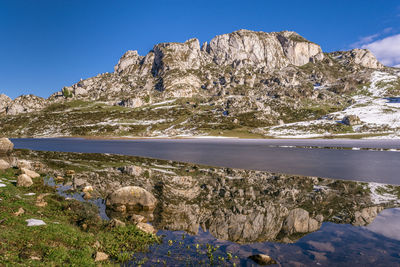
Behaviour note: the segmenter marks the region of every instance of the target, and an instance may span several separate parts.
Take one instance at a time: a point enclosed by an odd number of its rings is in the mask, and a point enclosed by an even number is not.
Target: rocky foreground
[[[399,120],[400,73],[398,69],[383,66],[368,50],[358,49],[328,53],[324,53],[320,46],[293,32],[286,31],[269,33],[240,30],[232,33],[220,35],[200,46],[199,40],[191,39],[183,43],[158,43],[146,56],[141,56],[135,51],[128,51],[121,58],[112,73],[104,73],[78,82],[71,86],[67,86],[46,99],[32,95],[21,96],[13,100],[4,95],[0,96],[0,127],[2,135],[15,137],[64,136],[119,136],[142,137],[178,137],[208,135],[247,137],[299,137],[351,135],[361,137],[372,136],[397,137],[400,127]]]

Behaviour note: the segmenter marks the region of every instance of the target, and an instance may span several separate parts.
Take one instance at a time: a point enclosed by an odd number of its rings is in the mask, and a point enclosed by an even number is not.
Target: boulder
[[[3,159],[0,159],[0,170],[4,170],[10,168],[11,166],[8,162]]]
[[[347,115],[349,116],[345,116],[342,120],[342,122],[343,124],[351,126],[360,124],[361,122],[361,121],[358,116],[354,115]]]
[[[98,262],[108,260],[109,257],[110,256],[105,253],[101,252],[96,252],[95,258],[95,262]]]
[[[269,256],[264,254],[257,254],[249,257],[251,259],[255,262],[260,265],[268,265],[277,264],[277,262]]]
[[[146,190],[140,187],[134,186],[128,186],[119,189],[109,195],[106,201],[106,206],[114,210],[122,212],[129,211],[150,211],[154,210],[157,202],[156,198],[152,194]]]
[[[32,179],[31,178],[31,177],[25,174],[22,174],[18,176],[17,182],[17,186],[26,187],[30,187],[33,183]]]
[[[137,228],[144,232],[151,234],[156,234],[157,230],[151,225],[146,223],[139,222],[141,223],[136,224]]]
[[[36,178],[40,177],[40,174],[39,174],[34,171],[30,170],[26,168],[21,168],[22,175],[23,174],[25,174],[32,178]]]
[[[125,166],[120,169],[122,173],[125,173],[132,176],[138,176],[142,174],[143,170],[141,167],[132,165],[133,166]]]
[[[125,223],[119,220],[114,218],[115,219],[111,219],[109,222],[109,226],[112,228],[121,227],[125,227],[126,225]]]
[[[7,138],[0,138],[0,154],[6,154],[10,153],[13,149],[14,148],[14,144]]]

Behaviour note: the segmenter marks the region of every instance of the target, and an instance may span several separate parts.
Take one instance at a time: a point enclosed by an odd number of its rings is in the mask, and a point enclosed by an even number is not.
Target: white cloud
[[[390,66],[400,65],[400,34],[391,36],[387,37],[380,40],[377,40],[367,44],[362,45],[361,48],[365,48],[370,50],[378,59],[382,64]]]

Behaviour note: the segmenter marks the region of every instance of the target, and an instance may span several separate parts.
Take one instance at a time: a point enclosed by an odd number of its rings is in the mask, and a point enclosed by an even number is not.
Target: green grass
[[[57,195],[54,188],[45,185],[42,178],[35,178],[33,187],[27,188],[20,188],[5,180],[15,180],[19,172],[16,168],[0,172],[0,178],[7,186],[0,188],[0,196],[1,200],[0,211],[0,265],[15,266],[95,266],[93,254],[97,251],[95,247],[96,240],[100,245],[98,250],[107,253],[111,258],[113,262],[121,262],[131,258],[126,255],[131,256],[134,252],[145,251],[149,245],[159,242],[157,237],[140,231],[133,224],[121,229],[109,229],[106,223],[99,218],[97,207],[87,203],[83,203],[73,200],[68,201]],[[45,207],[39,207],[35,206],[36,195],[44,192],[51,193],[44,200],[49,204]],[[47,224],[44,226],[27,227],[26,220],[32,218],[43,220]],[[19,216],[13,215],[19,208],[23,208],[25,212]],[[25,196],[29,192],[35,192],[35,196]]]

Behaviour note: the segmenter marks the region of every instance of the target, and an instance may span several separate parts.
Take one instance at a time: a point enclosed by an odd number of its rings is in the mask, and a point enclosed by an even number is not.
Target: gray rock
[[[11,166],[12,165],[3,159],[0,159],[0,170],[4,170],[10,168]]]
[[[22,113],[26,113],[36,111],[43,109],[46,105],[46,101],[42,98],[34,95],[23,95],[13,100],[7,107],[6,111],[7,115],[17,115]]]
[[[370,207],[364,208],[360,211],[356,211],[354,217],[352,224],[356,226],[364,226],[369,224],[375,219],[379,212],[383,210],[383,207],[379,206],[373,206],[375,207]]]
[[[31,178],[31,177],[25,174],[22,174],[18,176],[17,182],[17,186],[26,187],[30,187],[33,183],[32,179]]]
[[[300,233],[306,233],[318,230],[320,228],[321,224],[321,223],[316,220],[312,218],[310,218],[309,214],[306,210],[299,208],[297,208],[290,211],[289,214],[284,222],[282,229],[285,232],[289,234]]]
[[[124,212],[129,211],[150,211],[154,210],[157,202],[156,198],[152,194],[146,190],[140,187],[134,186],[128,186],[119,189],[109,195],[106,201],[106,206],[116,211]]]
[[[277,264],[277,262],[269,256],[264,254],[257,254],[249,257],[251,259],[255,262],[260,265],[268,265]]]
[[[5,114],[6,112],[6,110],[8,106],[12,101],[13,100],[4,94],[0,94],[0,115]]]
[[[342,123],[347,125],[352,126],[357,125],[361,123],[361,121],[358,116],[354,115],[347,115],[349,116],[345,116],[342,120]]]
[[[6,154],[10,153],[13,149],[14,148],[14,144],[7,138],[0,138],[0,154]]]

